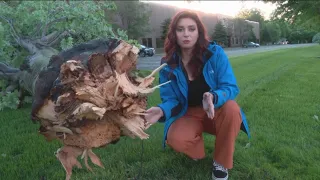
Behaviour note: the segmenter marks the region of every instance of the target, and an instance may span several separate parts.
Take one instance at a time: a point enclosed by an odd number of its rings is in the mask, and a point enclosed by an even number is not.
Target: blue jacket
[[[176,52],[171,59],[167,61],[167,65],[159,71],[159,83],[163,83],[171,80],[171,82],[160,87],[160,95],[162,103],[157,105],[164,111],[164,116],[158,122],[165,122],[163,142],[163,147],[165,147],[165,142],[167,138],[167,133],[169,128],[173,122],[184,115],[188,108],[188,88],[187,77],[184,73],[180,56]],[[227,56],[221,47],[214,43],[210,43],[206,51],[203,55],[204,64],[203,73],[205,79],[210,88],[210,92],[214,95],[214,104],[215,108],[219,108],[228,100],[234,100],[239,93],[239,89],[231,66]],[[241,108],[242,121],[241,130],[245,132],[250,139],[250,134],[249,129],[245,115]],[[163,58],[160,64],[164,63]]]

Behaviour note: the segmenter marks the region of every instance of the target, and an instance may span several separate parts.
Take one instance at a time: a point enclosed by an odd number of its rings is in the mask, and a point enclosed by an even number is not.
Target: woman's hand
[[[145,120],[150,123],[153,124],[157,122],[163,115],[163,112],[161,108],[159,107],[152,107],[148,109],[145,113]]]
[[[208,118],[213,119],[214,117],[214,110],[213,99],[213,95],[209,92],[207,92],[203,94],[203,101],[202,99],[203,107],[204,110],[207,114]]]

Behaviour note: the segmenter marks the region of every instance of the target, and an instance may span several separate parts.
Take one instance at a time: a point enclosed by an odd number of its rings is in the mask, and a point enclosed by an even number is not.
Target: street
[[[292,44],[284,45],[276,45],[266,46],[262,46],[258,48],[243,48],[239,47],[233,48],[226,48],[225,51],[228,56],[229,57],[233,57],[251,54],[263,52],[272,51],[281,49],[294,48],[301,47],[305,47],[309,46],[318,45],[319,44],[315,44],[309,43],[311,44],[296,44],[290,45]],[[137,69],[144,70],[152,70],[158,67],[159,67],[161,57],[165,54],[157,54],[151,57],[139,57],[137,67]]]

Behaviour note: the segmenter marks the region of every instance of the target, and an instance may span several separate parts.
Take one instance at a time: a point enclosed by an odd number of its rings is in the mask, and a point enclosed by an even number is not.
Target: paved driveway
[[[257,53],[282,49],[294,48],[301,47],[305,47],[309,46],[318,45],[319,44],[296,44],[292,45],[278,45],[266,46],[262,46],[258,48],[239,48],[241,47],[235,48],[226,48],[225,50],[226,54],[230,57],[240,56],[244,55]],[[152,70],[156,68],[160,65],[160,61],[161,57],[165,54],[157,54],[151,57],[139,57],[137,67],[137,69],[146,70]]]

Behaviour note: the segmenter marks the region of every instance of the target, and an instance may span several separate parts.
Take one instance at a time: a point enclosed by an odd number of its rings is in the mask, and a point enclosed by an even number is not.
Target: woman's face
[[[199,36],[196,22],[193,19],[189,18],[183,18],[178,21],[176,31],[177,42],[181,49],[186,49],[193,48],[197,41]]]

